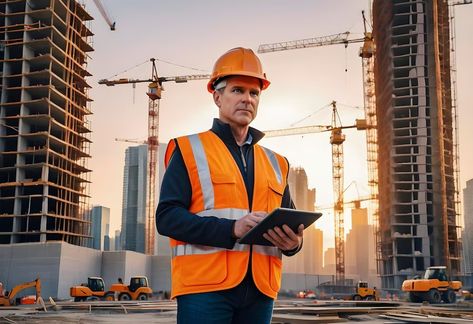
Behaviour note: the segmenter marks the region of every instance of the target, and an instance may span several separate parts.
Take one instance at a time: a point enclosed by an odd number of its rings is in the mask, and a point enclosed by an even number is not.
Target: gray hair
[[[221,90],[226,87],[227,83],[227,81],[228,80],[224,79],[220,81],[217,81],[216,85],[215,83],[214,85],[214,90],[216,91]]]

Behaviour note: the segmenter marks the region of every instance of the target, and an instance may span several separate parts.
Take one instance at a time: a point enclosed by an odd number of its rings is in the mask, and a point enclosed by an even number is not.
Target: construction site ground
[[[374,323],[473,323],[473,303],[461,301],[451,305],[445,304],[435,305],[385,301],[326,301],[303,299],[279,299],[275,304],[272,323],[336,323],[351,322]],[[132,301],[99,301],[87,302],[55,301],[51,299],[36,305],[24,305],[0,308],[0,323],[107,323],[176,323],[176,302],[168,300]]]

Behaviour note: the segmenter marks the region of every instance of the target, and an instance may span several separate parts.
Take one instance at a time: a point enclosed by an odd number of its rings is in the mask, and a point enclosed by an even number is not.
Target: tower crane
[[[362,59],[363,73],[364,111],[365,113],[367,149],[368,181],[372,197],[378,197],[377,174],[377,145],[375,93],[374,74],[374,52],[375,50],[372,32],[368,32],[366,27],[367,23],[363,10],[362,12],[364,27],[364,37],[360,38],[349,38],[350,33],[346,32],[332,35],[298,40],[281,42],[269,44],[263,44],[258,47],[258,53],[264,53],[330,45],[343,44],[347,47],[351,43],[363,43],[359,55]],[[343,199],[342,195],[343,185],[343,142],[345,138],[340,129],[333,127],[331,139],[333,159],[333,178],[335,197],[339,200],[335,200],[335,235],[336,245],[335,249],[336,257],[336,279],[337,283],[344,282],[345,276],[344,262],[343,239],[343,219]],[[377,198],[372,200],[373,216],[373,221],[375,228],[377,259],[381,258],[378,230],[378,204]],[[341,205],[337,206],[341,201]]]
[[[156,173],[156,165],[159,141],[158,139],[159,129],[159,116],[160,100],[162,96],[162,83],[172,81],[178,83],[186,82],[189,80],[200,80],[209,79],[210,75],[205,74],[197,75],[190,75],[166,77],[159,77],[156,68],[155,58],[150,59],[152,65],[151,78],[147,79],[133,79],[123,78],[116,80],[101,79],[98,83],[112,86],[123,84],[133,84],[147,82],[149,83],[147,95],[148,95],[148,136],[145,142],[148,146],[147,195],[146,217],[145,226],[145,254],[154,255],[155,229],[155,222],[154,213],[156,205],[155,201],[156,193],[155,189]],[[132,142],[134,141],[126,140]]]
[[[348,201],[345,201],[344,199],[344,206],[354,207],[355,209],[357,208],[361,208],[361,202],[366,201],[370,201],[374,198],[370,195],[366,196],[360,197],[359,198]],[[329,204],[327,205],[320,205],[316,206],[316,210],[326,210],[333,209],[333,204]],[[345,190],[347,189],[346,187]]]
[[[344,255],[344,203],[343,199],[344,183],[343,142],[345,141],[345,136],[342,132],[342,129],[356,128],[358,130],[366,130],[367,126],[365,119],[357,119],[355,125],[346,126],[342,126],[340,120],[337,109],[336,102],[332,100],[332,122],[330,126],[318,125],[281,129],[264,131],[266,137],[284,136],[301,134],[325,132],[331,131],[330,142],[332,146],[332,171],[333,181],[334,203],[333,207],[335,218],[335,245],[336,267],[336,283],[341,285],[344,281],[345,266]]]
[[[100,0],[93,0],[97,8],[109,26],[110,28],[110,30],[114,31],[115,30],[116,22],[111,19],[106,10],[104,6]]]
[[[375,47],[373,35],[367,28],[367,20],[364,11],[362,11],[363,22],[365,39],[363,45],[360,49],[359,54],[362,60],[363,92],[365,117],[368,127],[366,131],[367,160],[368,174],[368,184],[371,196],[375,198],[370,201],[375,235],[375,241],[376,261],[377,272],[380,273],[380,263],[383,257],[381,242],[381,238],[379,232],[379,215],[378,192],[378,149],[377,126],[376,107],[375,84],[374,69],[375,51]]]

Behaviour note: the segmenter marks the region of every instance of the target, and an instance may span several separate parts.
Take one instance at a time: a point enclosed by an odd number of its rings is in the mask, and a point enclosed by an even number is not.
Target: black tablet
[[[283,208],[276,208],[263,219],[258,225],[254,227],[242,237],[240,239],[237,243],[244,244],[255,244],[269,246],[273,245],[263,237],[263,234],[276,226],[280,227],[284,224],[288,225],[293,231],[297,233],[297,229],[300,224],[303,224],[305,229],[322,216],[322,213]]]

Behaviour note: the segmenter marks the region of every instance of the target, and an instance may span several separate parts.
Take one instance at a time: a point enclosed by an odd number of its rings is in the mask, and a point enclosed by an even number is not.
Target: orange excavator
[[[19,292],[23,290],[28,288],[35,287],[36,293],[36,300],[40,300],[39,299],[41,295],[41,282],[39,278],[38,278],[33,281],[24,283],[23,283],[14,287],[11,291],[7,292],[2,295],[0,295],[0,306],[12,306],[16,305],[17,301],[16,297]]]

